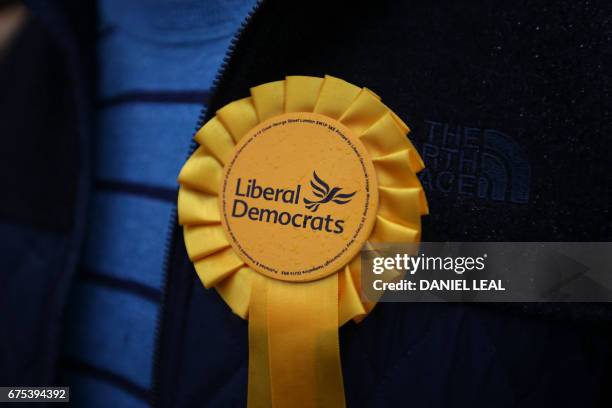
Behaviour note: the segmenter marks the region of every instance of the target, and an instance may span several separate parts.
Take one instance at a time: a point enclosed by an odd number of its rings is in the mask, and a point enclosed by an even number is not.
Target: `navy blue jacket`
[[[295,2],[264,0],[237,37],[220,74],[203,123],[222,105],[246,95],[250,86],[282,78],[287,74],[334,75],[374,89],[412,128],[411,136],[428,166],[422,177],[432,211],[423,223],[424,241],[610,241],[609,136],[612,132],[610,105],[611,6],[604,1],[470,2]],[[52,385],[61,379],[60,332],[65,300],[79,257],[90,182],[91,87],[95,73],[93,58],[95,12],[85,2],[32,3],[37,24],[28,26],[10,59],[0,65],[0,121],[2,141],[0,172],[0,385]],[[479,407],[608,406],[612,398],[611,311],[603,305],[526,305],[380,304],[362,324],[347,324],[340,332],[347,406]],[[169,237],[163,312],[156,344],[154,394],[140,396],[161,407],[245,406],[247,378],[247,323],[231,313],[216,293],[203,289],[186,255],[181,232],[177,226]]]

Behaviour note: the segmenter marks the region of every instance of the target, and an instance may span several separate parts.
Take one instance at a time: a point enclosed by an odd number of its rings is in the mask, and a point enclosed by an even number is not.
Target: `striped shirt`
[[[194,128],[231,39],[249,10],[254,6],[255,0],[213,1],[179,1],[150,0],[137,2],[122,0],[99,0],[97,133],[94,145],[94,182],[87,235],[79,273],[71,290],[64,330],[65,381],[71,388],[71,401],[76,406],[99,407],[147,407],[151,393],[156,324],[163,294],[163,268],[165,248],[176,198],[176,177],[188,154]]]

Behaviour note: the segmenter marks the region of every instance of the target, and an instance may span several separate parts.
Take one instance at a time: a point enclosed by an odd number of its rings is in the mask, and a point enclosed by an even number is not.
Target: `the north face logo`
[[[336,187],[330,188],[329,184],[324,181],[313,170],[313,178],[310,182],[312,189],[312,194],[319,198],[318,200],[310,200],[306,198],[302,201],[306,204],[306,208],[315,213],[321,205],[331,202],[342,205],[349,203],[356,192],[348,193],[341,193],[342,189],[341,187]]]
[[[530,166],[518,143],[508,135],[495,129],[462,126],[433,121],[425,121],[427,132],[423,141],[418,147],[426,167],[419,175],[425,190],[445,193],[453,193],[485,199],[521,204],[529,202],[530,176]]]

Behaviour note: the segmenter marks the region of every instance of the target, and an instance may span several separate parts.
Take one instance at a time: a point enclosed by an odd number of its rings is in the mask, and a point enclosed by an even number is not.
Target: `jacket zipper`
[[[162,272],[162,297],[159,308],[155,326],[155,334],[153,365],[153,375],[151,399],[151,405],[154,407],[160,407],[160,362],[162,347],[161,343],[166,305],[166,293],[170,277],[170,269],[172,252],[176,244],[176,240],[178,232],[178,219],[176,205],[171,213],[167,235],[164,250],[164,258]],[[236,46],[242,38],[246,28],[250,23],[256,13],[260,8],[264,0],[257,0],[256,4],[251,9],[232,38],[229,46],[213,82],[211,89],[209,102],[213,100],[213,96],[216,94],[220,84],[225,76],[228,66],[235,53]],[[208,113],[207,107],[203,107],[199,115],[195,130],[193,136],[203,125]],[[194,152],[197,147],[195,140],[192,140],[188,155],[188,157]]]

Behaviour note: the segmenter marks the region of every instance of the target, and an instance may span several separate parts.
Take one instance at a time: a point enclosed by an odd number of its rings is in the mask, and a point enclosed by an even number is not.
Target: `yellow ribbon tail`
[[[291,283],[270,279],[259,279],[253,294],[249,319],[249,342],[250,356],[248,408],[276,407],[308,408],[321,407],[345,407],[345,401],[340,358],[338,332],[338,274],[297,286]]]
[[[248,400],[247,404],[248,408],[269,408],[272,406],[270,369],[269,358],[268,323],[268,286],[265,278],[261,276],[257,276],[253,283],[249,314],[249,324],[248,328],[249,346],[248,396]]]

